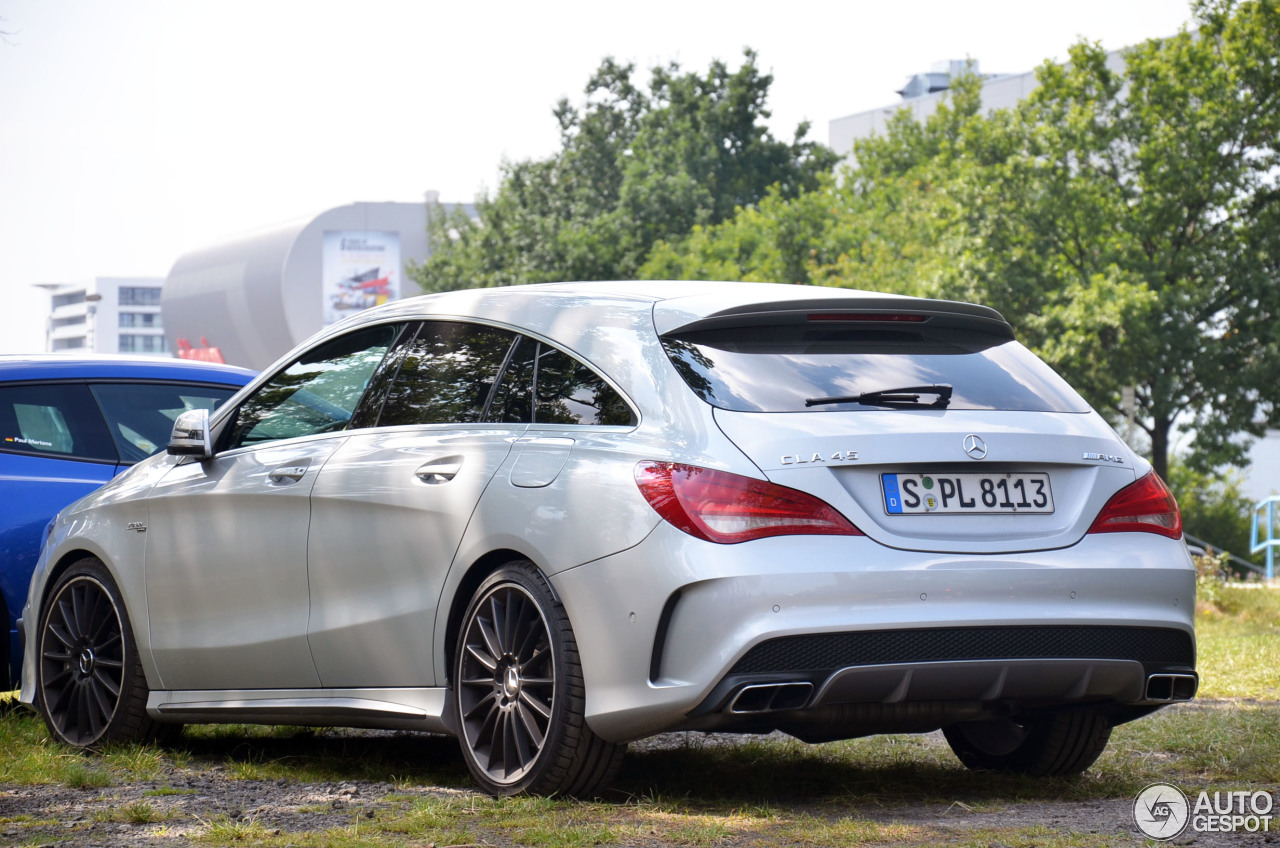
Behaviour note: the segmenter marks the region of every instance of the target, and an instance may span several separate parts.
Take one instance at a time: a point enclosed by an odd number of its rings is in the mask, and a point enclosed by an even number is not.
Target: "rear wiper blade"
[[[953,393],[953,386],[945,384],[904,387],[867,392],[857,395],[808,398],[805,402],[806,407],[834,404],[849,403],[878,406],[923,406],[927,408],[944,408],[948,406]],[[937,398],[932,403],[920,404],[920,395],[933,395]]]

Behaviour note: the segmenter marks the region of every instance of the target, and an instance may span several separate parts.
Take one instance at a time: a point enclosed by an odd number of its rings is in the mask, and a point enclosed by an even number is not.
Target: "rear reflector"
[[[1154,533],[1173,539],[1179,539],[1182,535],[1182,523],[1180,513],[1174,496],[1155,472],[1151,472],[1141,479],[1119,491],[1108,501],[1090,528],[1089,533],[1120,532],[1145,532]]]
[[[635,475],[638,486],[648,502],[666,521],[695,537],[722,544],[737,543],[765,537],[788,535],[863,535],[855,526],[824,501],[802,492],[775,484],[726,472],[685,465],[660,462],[641,462],[636,466]]]

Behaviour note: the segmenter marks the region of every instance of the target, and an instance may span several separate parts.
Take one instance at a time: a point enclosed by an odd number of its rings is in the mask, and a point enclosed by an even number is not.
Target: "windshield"
[[[905,387],[950,386],[951,391],[946,410],[1011,410],[1084,413],[1090,408],[1063,379],[1019,343],[980,332],[951,329],[941,332],[843,328],[817,330],[805,325],[790,326],[717,329],[663,338],[663,343],[670,360],[693,391],[706,402],[723,409],[748,412],[841,411],[884,409],[883,405],[856,403],[862,393],[892,392]],[[846,402],[806,406],[807,399],[850,399]],[[927,396],[920,405],[904,404],[900,408],[930,409],[935,397]]]

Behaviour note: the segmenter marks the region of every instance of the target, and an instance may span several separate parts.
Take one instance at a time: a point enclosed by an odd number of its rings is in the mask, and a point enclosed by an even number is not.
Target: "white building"
[[[161,317],[161,297],[164,279],[151,277],[98,277],[86,283],[59,284],[53,283],[38,284],[51,298],[46,330],[46,351],[70,353],[123,353],[161,355],[168,353]]]

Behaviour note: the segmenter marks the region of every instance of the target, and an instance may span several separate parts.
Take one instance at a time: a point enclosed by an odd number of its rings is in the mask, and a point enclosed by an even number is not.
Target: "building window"
[[[131,334],[120,334],[119,339],[118,350],[123,353],[162,353],[166,351],[164,336]]]
[[[70,326],[85,325],[85,315],[79,315],[70,317],[54,319],[50,322],[53,328],[58,328]]]
[[[67,306],[85,302],[85,291],[55,295],[52,298],[52,307],[55,309],[63,306]]]
[[[161,328],[161,315],[158,313],[141,313],[121,312],[119,315],[119,327],[126,328],[132,327],[149,328]]]
[[[83,349],[86,345],[86,338],[82,336],[76,337],[56,339],[52,339],[52,350],[57,351]]]
[[[124,306],[152,306],[159,305],[161,301],[161,289],[157,287],[120,287],[118,291],[118,304]]]

